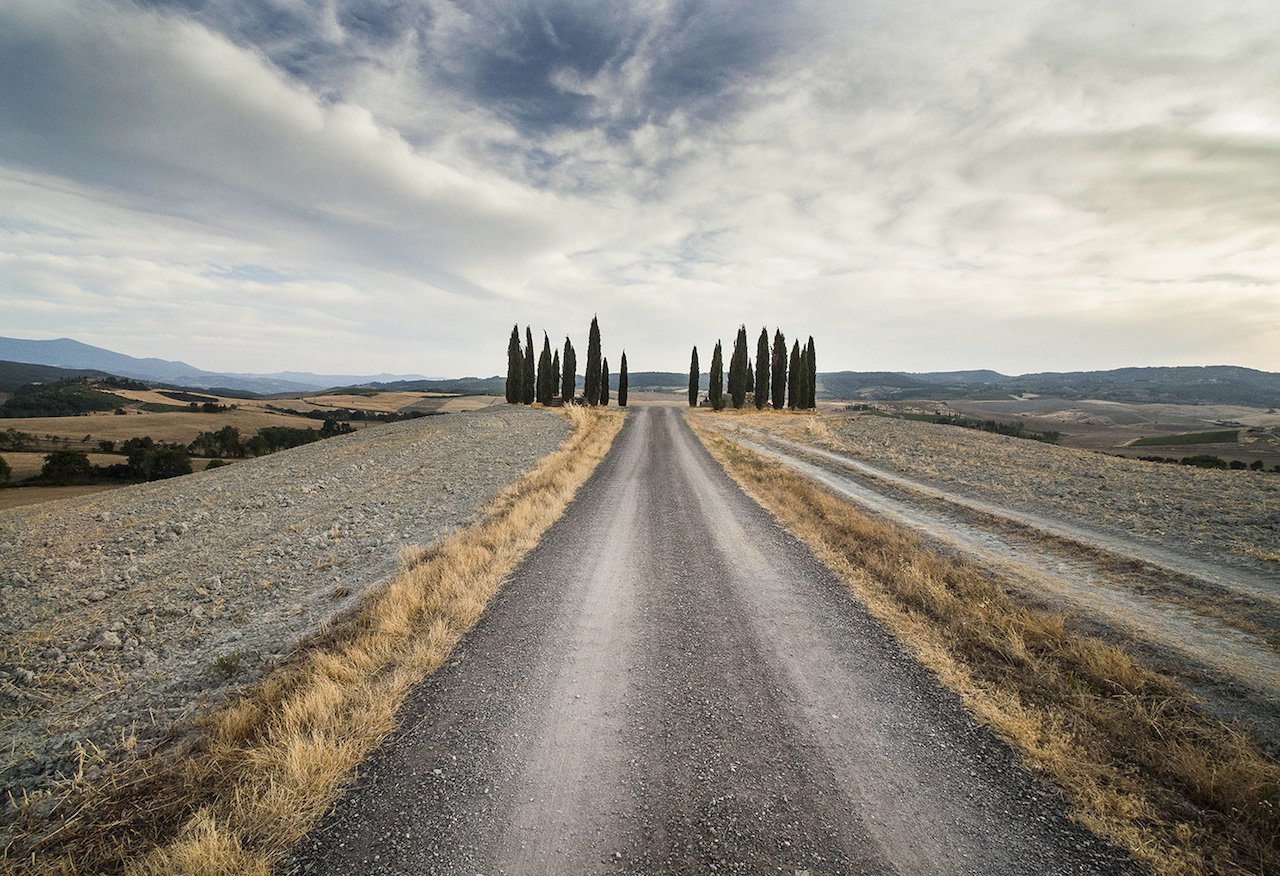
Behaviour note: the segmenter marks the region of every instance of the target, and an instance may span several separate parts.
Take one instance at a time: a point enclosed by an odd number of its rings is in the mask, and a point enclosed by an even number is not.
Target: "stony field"
[[[155,737],[206,702],[254,678],[328,618],[395,571],[402,548],[429,543],[470,520],[502,488],[568,436],[567,421],[551,413],[502,407],[381,426],[196,475],[0,512],[0,740],[0,783],[5,799],[48,789],[77,772],[82,752],[108,755]]]
[[[1208,470],[1185,466],[1150,463],[956,427],[866,415],[830,414],[819,417],[740,414],[752,426],[774,430],[793,439],[814,441],[941,487],[1013,508],[1136,534],[1173,547],[1193,550],[1206,556],[1227,555],[1280,569],[1280,475],[1265,472]]]

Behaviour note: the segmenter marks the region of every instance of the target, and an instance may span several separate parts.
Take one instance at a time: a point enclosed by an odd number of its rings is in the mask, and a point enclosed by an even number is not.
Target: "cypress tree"
[[[564,357],[562,365],[561,395],[566,403],[572,402],[576,396],[576,352],[567,336],[564,347]]]
[[[744,376],[745,374],[745,391],[749,394],[754,394],[755,390],[755,369],[752,358],[748,355],[745,359]]]
[[[590,326],[585,378],[585,390],[586,400],[589,405],[595,405],[599,403],[600,387],[601,353],[601,341],[597,318],[594,315]]]
[[[810,336],[808,340],[806,359],[806,363],[808,368],[807,377],[807,395],[808,407],[812,409],[816,409],[816,377],[817,373],[816,362],[816,350],[813,338]]]
[[[755,368],[755,405],[758,410],[763,409],[768,401],[770,373],[771,369],[769,340],[766,328],[763,327],[757,344]]]
[[[609,376],[607,359],[602,359],[600,374],[599,405],[607,405],[609,401],[609,386],[608,382]]]
[[[713,409],[718,411],[724,409],[724,382],[722,348],[721,344],[718,340],[714,349],[710,372],[709,401]]]
[[[518,325],[513,327],[508,349],[508,368],[506,382],[506,399],[509,404],[521,403],[523,394],[523,368],[524,360],[519,338]]]
[[[524,368],[522,387],[522,403],[531,404],[535,401],[536,373],[531,328],[526,326],[526,340]]]
[[[553,352],[552,371],[552,396],[554,397],[560,393],[561,383],[561,371],[560,352],[558,348]]]
[[[734,350],[730,366],[729,387],[732,404],[735,409],[741,409],[745,400],[748,366],[747,340],[745,326],[741,326],[736,337]]]
[[[775,333],[772,351],[772,403],[774,408],[779,410],[785,407],[786,401],[787,377],[787,349],[783,333],[778,329]]]
[[[798,367],[799,371],[797,378],[798,394],[798,399],[797,408],[803,410],[809,408],[808,389],[808,348],[807,345],[800,350]]]
[[[793,342],[789,360],[788,379],[788,393],[787,404],[788,408],[794,410],[799,406],[799,397],[800,356],[798,342]]]
[[[627,407],[628,385],[628,367],[626,354],[624,350],[621,359],[617,395],[618,405],[621,407]]]
[[[550,405],[553,393],[552,360],[549,339],[544,331],[544,346],[539,358],[537,379],[536,383],[537,401],[544,405]]]
[[[697,348],[695,345],[692,350],[688,390],[688,402],[690,407],[697,407],[699,391],[700,373],[700,369]]]

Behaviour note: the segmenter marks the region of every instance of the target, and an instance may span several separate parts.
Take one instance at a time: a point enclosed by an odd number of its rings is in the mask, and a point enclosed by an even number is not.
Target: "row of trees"
[[[562,360],[560,350],[552,351],[546,331],[540,357],[535,365],[533,338],[530,326],[526,327],[525,341],[522,347],[518,325],[513,326],[507,353],[506,401],[511,404],[552,404],[556,401],[594,405],[608,405],[610,398],[608,360],[602,356],[601,336],[597,317],[593,317],[589,330],[584,392],[580,402],[577,396],[577,353],[569,337],[565,338]],[[628,393],[628,366],[625,350],[621,356],[617,395],[618,405],[626,407]]]
[[[803,348],[795,341],[788,356],[785,336],[780,329],[776,329],[771,345],[767,329],[763,327],[757,342],[753,367],[745,326],[740,326],[730,361],[728,379],[728,400],[734,408],[743,408],[750,393],[757,409],[762,409],[769,403],[776,409],[813,409],[816,405],[816,348],[811,335]],[[708,402],[716,410],[724,409],[726,402],[722,344],[717,340],[712,356]],[[697,346],[692,351],[689,379],[688,402],[691,407],[698,406],[700,374]]]

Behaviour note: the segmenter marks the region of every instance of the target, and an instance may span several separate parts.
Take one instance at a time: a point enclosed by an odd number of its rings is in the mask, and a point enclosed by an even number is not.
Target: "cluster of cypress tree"
[[[754,366],[751,359],[745,326],[741,326],[737,334],[728,374],[728,401],[735,408],[743,408],[748,394],[752,394],[757,409],[762,409],[770,402],[775,409],[811,409],[816,407],[816,349],[811,335],[803,349],[795,341],[788,358],[786,340],[780,329],[776,329],[771,345],[767,329],[763,327],[757,341]],[[722,346],[717,340],[710,369],[709,403],[716,410],[724,409],[726,403]],[[697,347],[692,352],[689,378],[688,402],[691,407],[698,406],[700,373]]]
[[[535,367],[532,329],[526,326],[525,343],[521,344],[519,328],[517,324],[512,331],[508,346],[508,364],[505,396],[508,403],[552,405],[557,399],[571,403],[576,401],[576,351],[570,339],[566,336],[562,356],[560,350],[553,351],[545,331],[542,351]],[[602,358],[600,332],[597,318],[593,317],[589,331],[584,394],[583,402],[592,405],[607,405],[609,401],[609,379],[607,359]],[[627,358],[623,351],[618,381],[618,405],[627,405]]]

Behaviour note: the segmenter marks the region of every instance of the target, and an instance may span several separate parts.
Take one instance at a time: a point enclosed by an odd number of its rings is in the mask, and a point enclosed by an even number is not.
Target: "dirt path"
[[[738,426],[728,433],[739,442],[821,482],[854,503],[956,549],[1001,574],[1007,580],[1058,607],[1122,632],[1161,654],[1175,655],[1163,667],[1183,677],[1217,714],[1247,719],[1261,731],[1265,741],[1274,742],[1275,719],[1280,718],[1280,655],[1274,643],[1275,618],[1280,616],[1280,582],[1271,571],[1190,557],[1127,535],[1022,512],[957,494],[879,468],[838,453]]]
[[[677,410],[635,409],[608,458],[445,667],[416,693],[397,733],[366,762],[356,785],[281,870],[286,873],[590,873],[760,872],[857,873],[1110,873],[1130,870],[1125,858],[1064,818],[1061,800],[1018,768],[1011,753],[981,728],[850,599],[846,589],[736,488],[697,443]]]

